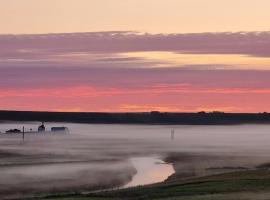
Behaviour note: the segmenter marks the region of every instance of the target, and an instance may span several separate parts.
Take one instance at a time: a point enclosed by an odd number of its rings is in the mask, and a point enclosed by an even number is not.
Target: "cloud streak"
[[[221,108],[227,111],[255,112],[260,111],[270,111],[270,78],[270,32],[178,34],[143,34],[132,32],[97,32],[95,33],[53,34],[35,35],[0,35],[0,99],[1,109],[36,110],[54,110],[103,111],[144,111],[148,109],[158,109],[172,111],[197,111],[202,108],[208,110],[212,108]]]
[[[94,33],[81,33],[59,34],[27,35],[0,35],[0,41],[1,49],[0,53],[2,58],[16,58],[20,57],[24,58],[43,55],[59,55],[68,53],[89,52],[95,53],[98,52],[108,52],[113,53],[145,51],[169,51],[185,53],[193,53],[208,54],[212,53],[227,54],[243,54],[257,56],[270,56],[270,32],[242,32],[232,33],[228,32],[222,33],[205,33],[183,34],[139,34],[135,32],[96,32]]]

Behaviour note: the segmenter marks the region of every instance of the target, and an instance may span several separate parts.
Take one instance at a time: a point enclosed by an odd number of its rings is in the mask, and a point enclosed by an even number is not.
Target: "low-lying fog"
[[[174,167],[178,176],[202,175],[215,172],[220,169],[240,169],[255,167],[270,162],[268,158],[270,151],[270,125],[246,125],[224,126],[192,126],[128,125],[98,125],[63,123],[44,123],[48,130],[53,126],[65,126],[69,128],[71,134],[26,134],[23,142],[21,134],[5,134],[5,130],[17,128],[21,130],[23,125],[27,131],[31,129],[36,130],[40,123],[36,122],[28,123],[15,123],[1,122],[0,127],[0,199],[36,193],[65,192],[81,191],[85,190],[118,187],[128,184],[140,168],[134,164],[135,158],[146,157],[160,158],[174,163]],[[174,136],[170,133],[174,130]]]

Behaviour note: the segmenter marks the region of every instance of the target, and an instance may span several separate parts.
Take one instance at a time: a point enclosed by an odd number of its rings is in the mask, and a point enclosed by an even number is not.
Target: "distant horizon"
[[[215,111],[202,111],[194,112],[190,111],[182,112],[170,112],[154,110],[152,111],[147,111],[121,112],[103,112],[85,111],[79,111],[81,112],[75,111],[55,111],[37,110],[5,110],[1,109],[0,112],[27,112],[46,113],[75,113],[73,114],[80,113],[92,113],[111,114],[117,114],[117,113],[121,114],[130,113],[130,114],[135,113],[133,114],[140,113],[150,113],[148,114],[155,113],[177,113],[182,114],[180,113],[201,114],[203,113],[208,114],[219,114],[217,113],[223,114],[221,113],[228,114],[270,114],[270,112],[252,112],[248,113],[242,112],[233,112]]]

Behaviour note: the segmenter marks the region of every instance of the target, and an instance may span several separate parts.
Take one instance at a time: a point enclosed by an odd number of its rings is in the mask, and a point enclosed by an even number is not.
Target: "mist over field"
[[[25,134],[25,139],[23,143],[21,134],[3,134],[10,128],[21,128],[25,126],[26,131],[37,128],[41,124],[36,122],[22,123],[1,122],[0,127],[0,198],[11,198],[40,193],[87,191],[97,189],[119,187],[129,183],[137,172],[136,168],[130,159],[138,157],[158,157],[165,161],[172,162],[176,171],[176,175],[186,177],[216,173],[220,170],[240,168],[253,168],[270,161],[268,157],[270,150],[270,125],[205,126],[182,126],[118,125],[97,125],[62,123],[44,123],[48,129],[53,126],[65,126],[69,128],[71,134]],[[171,129],[175,132],[173,140],[171,137]]]

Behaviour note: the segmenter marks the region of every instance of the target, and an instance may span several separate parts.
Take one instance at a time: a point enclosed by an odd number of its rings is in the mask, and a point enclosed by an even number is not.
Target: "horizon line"
[[[182,112],[178,111],[174,112],[170,111],[160,111],[156,110],[148,111],[137,111],[131,112],[133,111],[125,112],[120,112],[114,111],[116,112],[109,111],[105,112],[105,111],[66,111],[48,111],[44,110],[40,111],[36,110],[1,110],[0,108],[0,112],[27,112],[46,113],[91,113],[110,114],[123,114],[128,113],[132,114],[141,113],[147,113],[152,114],[150,113],[171,114],[169,113],[176,114],[218,114],[216,113],[223,114],[270,114],[270,112],[264,111],[260,112],[236,112],[216,111],[215,110],[211,111],[190,111]]]

